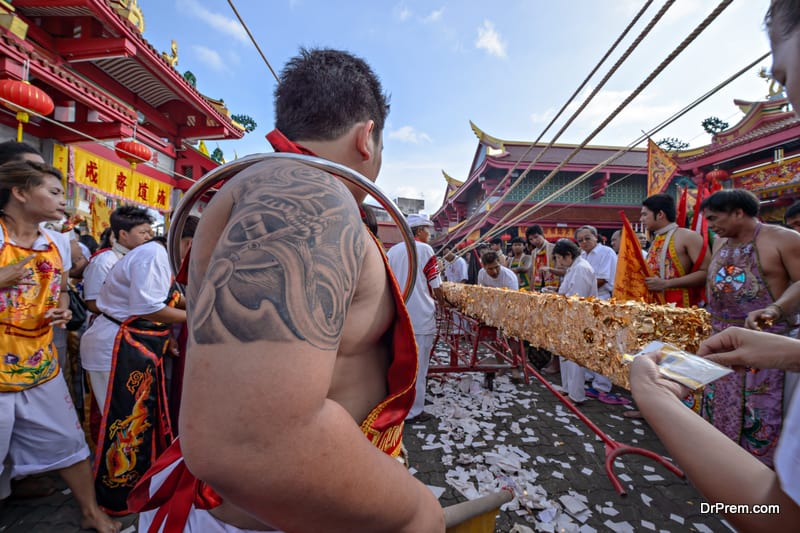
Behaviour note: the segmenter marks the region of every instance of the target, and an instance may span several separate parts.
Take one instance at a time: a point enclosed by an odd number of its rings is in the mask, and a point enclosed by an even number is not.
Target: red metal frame
[[[529,378],[524,359],[525,355],[525,347],[521,340],[505,335],[501,330],[481,323],[474,318],[464,314],[454,308],[437,306],[437,332],[431,355],[432,359],[428,370],[428,374],[435,374],[459,372],[484,372],[487,376],[487,382],[490,388],[494,376],[497,372],[517,368],[522,372],[525,383],[529,383]],[[435,353],[436,345],[443,342],[449,348],[447,362],[438,362]]]
[[[567,397],[562,394],[528,362],[522,341],[505,336],[502,332],[458,311],[451,307],[437,307],[437,333],[432,354],[433,358],[437,343],[444,343],[449,349],[448,364],[430,364],[429,374],[457,372],[484,372],[490,377],[499,370],[517,367],[522,370],[525,382],[529,384],[529,376],[532,375],[552,393],[594,433],[605,443],[605,471],[615,490],[622,496],[626,496],[627,492],[613,470],[614,462],[620,456],[630,454],[640,455],[656,461],[680,478],[685,478],[684,473],[670,461],[653,451],[621,443],[611,438],[581,412]],[[502,363],[486,364],[482,362],[492,356]],[[457,331],[456,326],[461,326],[461,331]],[[479,354],[479,348],[484,348],[483,352]]]

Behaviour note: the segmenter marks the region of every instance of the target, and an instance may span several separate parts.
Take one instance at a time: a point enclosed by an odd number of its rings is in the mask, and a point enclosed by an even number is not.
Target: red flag
[[[676,221],[679,227],[686,227],[687,204],[688,198],[688,187],[683,187],[683,189],[679,201],[677,209]]]
[[[652,139],[648,139],[648,178],[647,195],[649,196],[665,191],[671,179],[677,171],[678,166]]]
[[[620,238],[620,249],[617,261],[613,296],[617,301],[642,300],[648,303],[664,303],[663,292],[654,293],[648,290],[644,279],[653,276],[644,259],[640,243],[631,225],[623,211],[619,211],[623,222],[623,226]]]

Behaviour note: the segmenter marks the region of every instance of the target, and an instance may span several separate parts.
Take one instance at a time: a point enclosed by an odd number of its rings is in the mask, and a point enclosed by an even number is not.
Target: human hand
[[[652,352],[637,356],[631,365],[630,376],[631,390],[636,400],[636,396],[641,396],[651,394],[657,390],[667,391],[679,399],[686,397],[692,391],[681,384],[666,377],[661,374],[657,364],[663,356],[660,352]]]
[[[72,311],[68,308],[53,308],[46,311],[45,318],[50,319],[51,326],[56,327],[60,327],[61,329],[65,329],[67,323],[72,319]]]
[[[649,277],[645,279],[645,283],[649,291],[662,291],[668,289],[668,281],[658,277]]]
[[[27,265],[35,256],[35,254],[31,254],[19,262],[11,265],[0,267],[0,287],[9,287],[19,285],[32,285],[33,282],[25,280],[30,270]]]
[[[745,327],[749,329],[758,330],[771,326],[774,322],[780,319],[782,315],[782,309],[778,306],[773,304],[763,309],[756,310],[749,313],[745,321]]]
[[[800,340],[773,334],[736,327],[732,327],[712,336],[700,345],[697,354],[720,364],[730,367],[743,366],[759,368],[774,368],[793,371],[800,371]]]

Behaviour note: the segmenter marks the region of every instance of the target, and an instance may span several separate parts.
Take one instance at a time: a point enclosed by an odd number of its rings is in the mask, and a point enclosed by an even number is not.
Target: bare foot
[[[628,410],[623,412],[623,416],[627,418],[634,419],[640,419],[644,418],[639,410]]]
[[[118,533],[121,529],[122,525],[121,522],[113,520],[98,508],[93,514],[87,515],[83,515],[81,522],[81,529],[91,529],[95,530],[99,533]]]

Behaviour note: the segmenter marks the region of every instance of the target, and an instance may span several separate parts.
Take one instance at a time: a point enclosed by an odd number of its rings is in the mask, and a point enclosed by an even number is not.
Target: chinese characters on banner
[[[71,147],[72,153],[72,167],[69,168],[68,148],[57,144],[54,147],[54,163],[72,182],[108,197],[130,202],[155,209],[161,212],[166,212],[170,210],[170,185],[132,170],[128,167],[111,162],[78,147]]]

